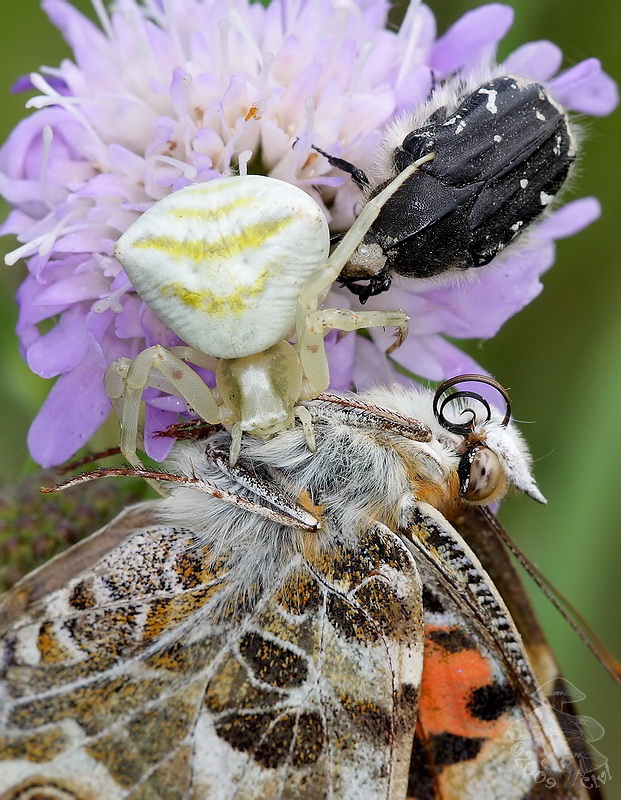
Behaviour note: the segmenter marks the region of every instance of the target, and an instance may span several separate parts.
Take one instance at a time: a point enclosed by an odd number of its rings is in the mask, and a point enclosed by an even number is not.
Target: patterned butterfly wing
[[[582,783],[592,800],[602,800],[600,786],[609,779],[607,758],[592,744],[603,736],[604,730],[596,721],[588,717],[581,717],[574,706],[574,701],[584,699],[584,695],[564,679],[528,596],[522,581],[495,529],[498,524],[497,520],[490,520],[487,511],[477,506],[462,505],[450,520],[476,554],[483,567],[500,593],[519,632],[533,668],[539,688],[537,699],[542,694],[551,705],[582,775]]]
[[[425,654],[418,717],[411,762],[408,797],[414,800],[519,800],[526,798],[554,800],[585,800],[588,796],[570,748],[547,698],[539,692],[537,679],[505,603],[476,556],[456,530],[432,507],[422,503],[411,506],[406,530],[424,586]]]
[[[5,596],[0,611],[2,642],[0,769],[1,800],[41,797],[49,800],[219,798],[325,798],[404,798],[422,662],[421,586],[412,556],[399,538],[381,524],[370,527],[349,550],[298,555],[286,566],[277,585],[260,590],[252,600],[227,595],[227,569],[196,544],[191,532],[155,524],[145,503],[20,583]]]

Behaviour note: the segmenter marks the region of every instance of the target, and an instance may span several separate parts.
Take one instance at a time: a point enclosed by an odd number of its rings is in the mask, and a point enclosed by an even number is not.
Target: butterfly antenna
[[[491,527],[529,575],[546,597],[582,640],[588,648],[616,682],[621,686],[621,663],[609,651],[584,617],[566,597],[544,576],[536,565],[530,561],[520,548],[516,545],[496,518],[488,509],[480,508],[482,513]]]

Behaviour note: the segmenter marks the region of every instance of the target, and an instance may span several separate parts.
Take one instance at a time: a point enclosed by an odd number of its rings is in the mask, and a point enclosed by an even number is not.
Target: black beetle
[[[397,121],[386,134],[378,179],[371,181],[364,172],[348,162],[319,150],[332,165],[348,172],[369,198],[376,195],[406,166],[430,152],[435,156],[410,177],[383,206],[378,217],[341,274],[340,281],[359,297],[361,302],[390,288],[392,273],[411,278],[429,278],[451,270],[460,271],[487,264],[547,209],[566,180],[576,152],[576,136],[565,111],[553,98],[545,87],[526,78],[512,75],[499,75],[471,85],[455,78],[439,88],[418,111]]]

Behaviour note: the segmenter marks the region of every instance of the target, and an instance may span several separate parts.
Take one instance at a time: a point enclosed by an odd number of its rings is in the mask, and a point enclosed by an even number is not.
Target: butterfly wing
[[[522,581],[496,531],[491,524],[485,510],[477,506],[461,506],[450,520],[475,552],[483,567],[500,593],[517,627],[537,678],[537,683],[555,712],[560,726],[583,776],[582,781],[591,800],[601,800],[602,795],[599,786],[607,780],[608,759],[591,744],[603,736],[601,726],[593,720],[581,717],[575,709],[574,703],[584,699],[584,695],[563,678],[553,653],[548,644],[545,634],[538,621]]]
[[[517,800],[534,796],[548,800],[583,800],[588,796],[570,748],[546,696],[539,691],[539,685],[507,607],[476,556],[449,522],[432,507],[420,502],[411,506],[404,534],[408,537],[424,587],[425,644],[424,667],[417,725],[410,772],[409,797],[419,800]]]
[[[213,560],[188,531],[156,525],[145,505],[60,557],[16,587],[3,600],[0,750],[0,797],[88,798],[162,800],[181,798],[320,798],[404,798],[422,662],[422,619],[421,586],[411,554],[396,535],[381,525],[372,526],[347,550],[299,554],[285,567],[278,584],[257,592],[253,599],[227,595],[227,571],[223,559]]]

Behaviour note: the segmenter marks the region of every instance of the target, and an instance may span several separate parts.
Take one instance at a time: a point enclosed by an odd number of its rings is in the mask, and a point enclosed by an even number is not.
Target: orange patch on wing
[[[468,707],[473,691],[493,682],[492,666],[483,654],[474,649],[466,649],[450,652],[429,637],[429,633],[436,631],[450,633],[451,627],[426,626],[426,634],[419,711],[419,721],[427,736],[446,733],[467,737],[492,737],[507,726],[504,720],[485,721],[473,716]]]

